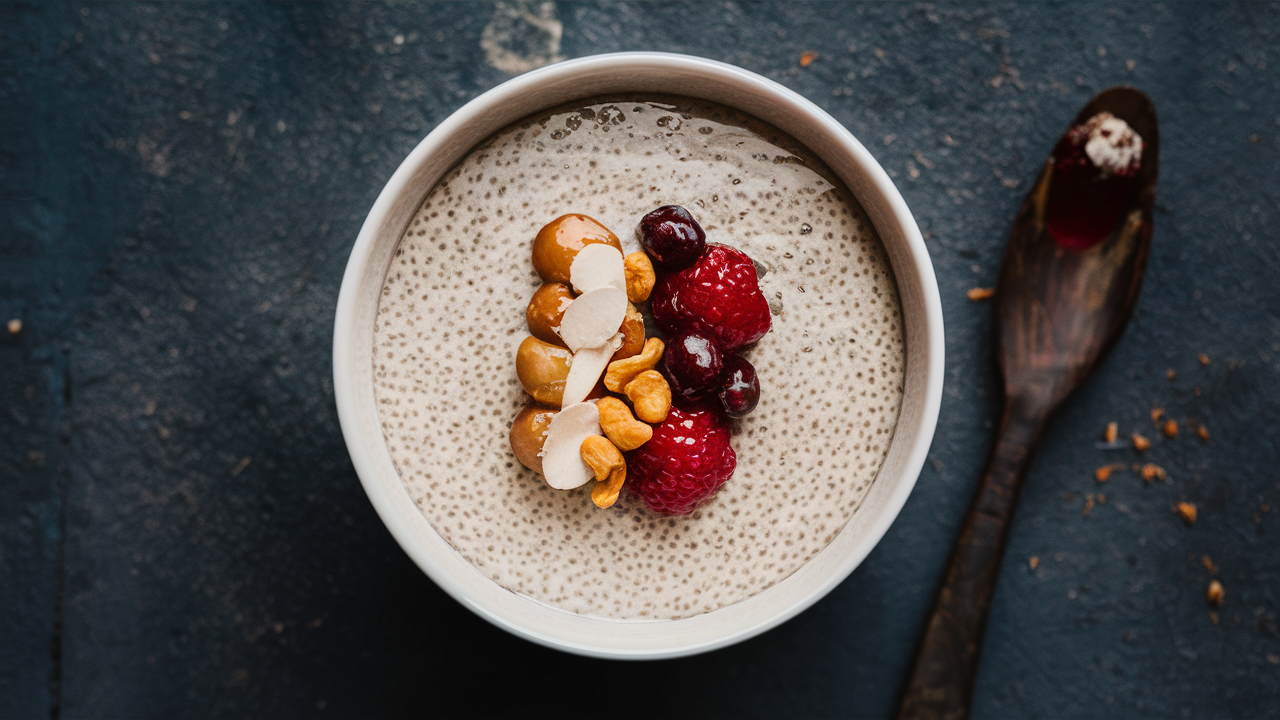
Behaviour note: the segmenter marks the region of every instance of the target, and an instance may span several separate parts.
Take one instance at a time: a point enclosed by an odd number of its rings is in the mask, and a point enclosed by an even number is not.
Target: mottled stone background
[[[19,334],[0,333],[0,716],[340,716],[508,714],[544,709],[596,716],[846,717],[891,715],[923,619],[983,462],[998,404],[989,303],[967,301],[967,289],[993,284],[1006,231],[1031,178],[1066,122],[1095,91],[1131,82],[1150,93],[1161,115],[1162,174],[1150,271],[1132,326],[1094,380],[1065,405],[1040,449],[1022,499],[992,612],[977,689],[975,717],[1275,717],[1280,715],[1280,446],[1280,251],[1271,221],[1280,215],[1280,8],[1273,4],[980,4],[636,3],[332,5],[326,4],[0,4],[0,322],[21,319]],[[896,180],[923,229],[937,270],[947,322],[947,384],[937,437],[916,491],[883,542],[849,579],[810,611],[753,641],[696,658],[639,664],[593,661],[538,648],[495,629],[446,597],[407,560],[374,514],[354,475],[338,430],[330,377],[331,316],[347,253],[380,187],[415,143],[459,105],[516,73],[557,59],[634,49],[678,51],[731,62],[780,81],[822,105],[870,147]],[[1110,420],[1155,439],[1146,455],[1095,447]],[[1146,485],[1129,470],[1096,484],[1097,465],[1140,461],[1161,464],[1169,478]],[[1176,440],[1154,433],[1148,415],[1156,405],[1183,424]],[[1206,555],[1226,590],[1225,604],[1211,616]],[[1196,503],[1200,518],[1189,528],[1170,509],[1177,500]],[[1207,443],[1187,431],[1191,421],[1210,428]]]

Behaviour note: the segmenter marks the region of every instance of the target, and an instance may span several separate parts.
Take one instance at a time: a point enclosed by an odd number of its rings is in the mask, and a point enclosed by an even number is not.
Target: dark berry
[[[687,399],[699,397],[718,390],[724,363],[721,351],[712,339],[693,333],[686,333],[675,337],[667,344],[663,359],[664,373],[671,387],[673,395]]]
[[[651,309],[655,323],[670,337],[688,331],[715,339],[723,352],[730,353],[756,342],[771,329],[771,318],[768,304],[759,288],[756,268],[750,257],[741,251],[722,244],[710,243],[695,264],[681,271],[660,276],[651,295]]]
[[[750,413],[757,405],[760,395],[760,388],[756,371],[749,361],[739,355],[732,355],[725,360],[719,397],[727,415],[734,418],[740,418]]]
[[[654,210],[643,217],[640,224],[642,246],[652,259],[663,271],[672,272],[691,266],[703,253],[706,246],[704,231],[688,211],[678,205],[667,205]]]

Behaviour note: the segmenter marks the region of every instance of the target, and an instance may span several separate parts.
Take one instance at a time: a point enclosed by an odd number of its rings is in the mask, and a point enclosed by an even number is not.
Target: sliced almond
[[[562,406],[566,407],[584,401],[608,366],[611,357],[622,344],[622,333],[617,333],[600,348],[584,348],[573,355],[564,387]]]
[[[587,292],[572,301],[565,310],[558,331],[568,348],[575,353],[584,348],[597,348],[603,346],[617,333],[626,315],[628,301],[626,291],[610,286]]]
[[[579,250],[572,263],[570,270],[571,283],[576,291],[581,294],[605,287],[614,287],[626,291],[625,266],[623,255],[617,248],[607,244],[599,243],[587,245]]]
[[[593,470],[582,460],[580,449],[583,442],[589,436],[602,434],[598,411],[594,403],[584,402],[565,407],[552,419],[543,445],[542,458],[543,477],[552,489],[567,490],[581,486],[594,478]]]

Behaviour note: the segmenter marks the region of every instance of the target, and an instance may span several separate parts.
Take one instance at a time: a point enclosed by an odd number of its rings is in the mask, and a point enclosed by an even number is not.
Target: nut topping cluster
[[[644,216],[637,231],[643,250],[624,256],[618,237],[595,219],[579,214],[564,215],[543,226],[532,243],[533,266],[545,283],[534,294],[525,312],[530,334],[517,349],[516,374],[532,399],[516,417],[510,430],[511,447],[522,464],[541,474],[551,488],[568,490],[596,480],[591,499],[601,508],[613,506],[625,484],[659,514],[687,514],[709,498],[732,474],[737,460],[729,441],[729,418],[739,418],[753,410],[761,393],[755,369],[737,352],[754,344],[772,327],[752,260],[736,248],[707,242],[705,232],[685,208],[666,205]],[[655,322],[669,340],[647,336],[641,307],[651,303]]]

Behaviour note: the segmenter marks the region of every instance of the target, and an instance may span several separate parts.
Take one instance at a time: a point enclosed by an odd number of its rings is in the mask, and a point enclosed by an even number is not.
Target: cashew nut
[[[644,251],[638,251],[627,255],[624,259],[624,268],[627,292],[629,300],[633,303],[641,303],[648,299],[656,283],[656,273],[650,259]]]
[[[670,387],[666,379],[657,370],[646,370],[638,375],[625,386],[624,392],[634,405],[637,417],[648,423],[659,423],[665,420],[671,407],[672,395]]]
[[[603,509],[611,507],[617,500],[626,478],[626,467],[623,465],[611,473],[608,482],[597,484],[592,490],[592,500],[599,507]]]
[[[625,460],[617,447],[606,438],[598,435],[590,435],[583,440],[580,447],[580,452],[583,460],[592,470],[597,481],[602,481],[608,478],[612,472],[620,467],[625,467]]]
[[[624,387],[640,373],[655,368],[661,358],[665,347],[664,343],[658,338],[648,338],[640,354],[620,360],[616,360],[609,364],[605,377],[605,385],[611,392],[622,392]]]
[[[650,440],[653,432],[650,426],[635,419],[631,411],[623,401],[613,397],[605,397],[597,401],[597,406],[600,416],[601,427],[610,441],[622,451],[634,450]]]
[[[609,508],[616,502],[626,477],[626,464],[621,452],[608,440],[600,436],[588,436],[582,443],[580,452],[583,459],[592,470],[596,479],[600,483],[592,489],[592,501],[600,508]]]

